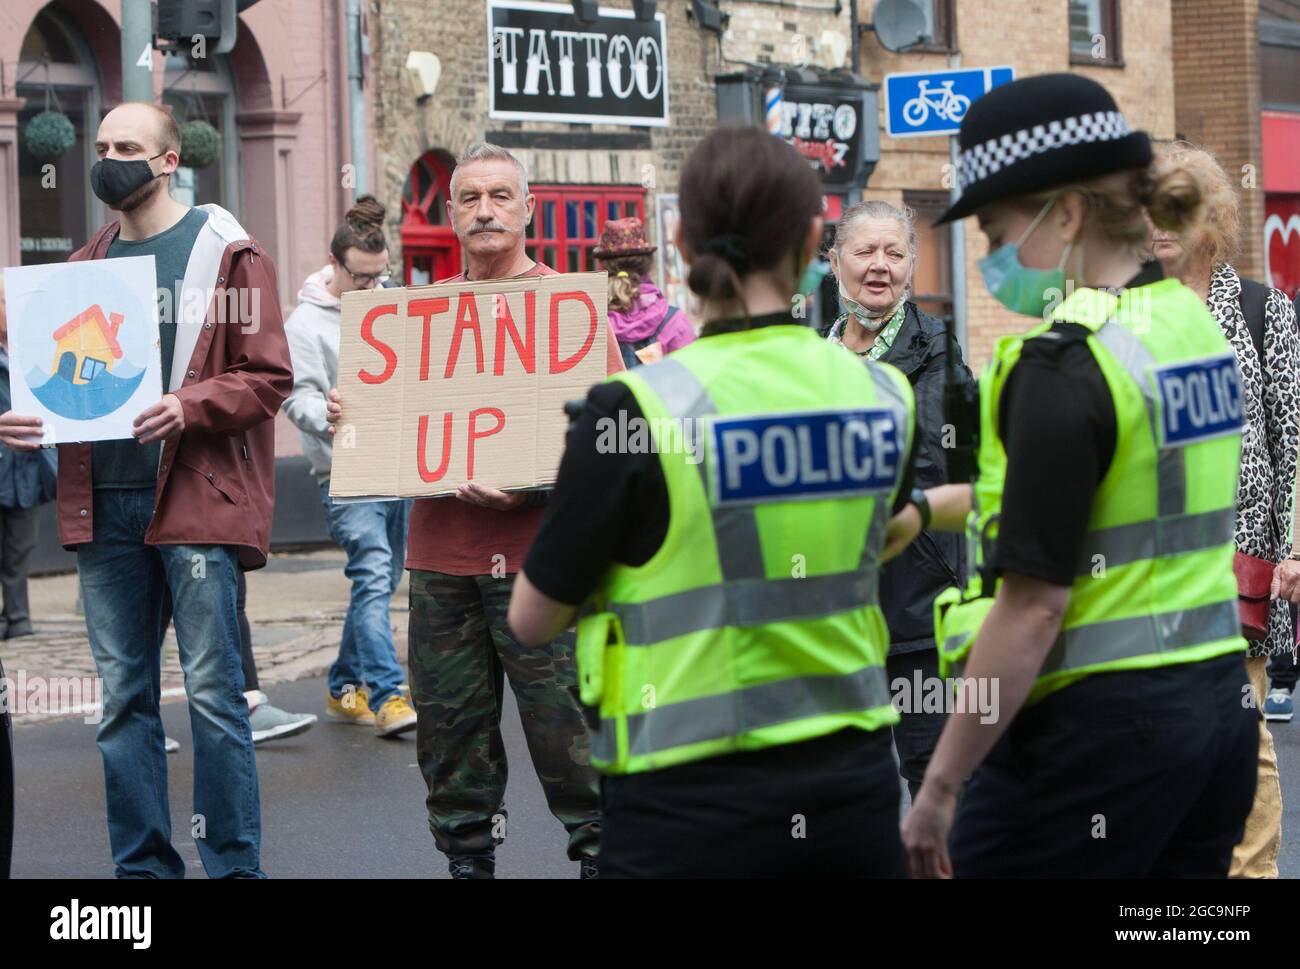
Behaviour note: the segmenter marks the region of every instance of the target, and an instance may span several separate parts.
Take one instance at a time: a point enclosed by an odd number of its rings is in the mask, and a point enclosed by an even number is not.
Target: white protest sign
[[[45,427],[44,444],[131,438],[133,418],[162,397],[154,256],[148,256],[4,268],[5,302],[8,326],[12,412],[42,418]]]

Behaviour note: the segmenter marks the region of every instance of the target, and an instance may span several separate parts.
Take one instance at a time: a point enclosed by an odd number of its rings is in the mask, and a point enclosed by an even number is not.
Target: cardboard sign
[[[45,444],[131,438],[134,417],[162,397],[155,259],[148,256],[4,268],[5,302],[9,330],[10,374],[13,413],[42,417]]]
[[[527,489],[555,482],[568,422],[562,408],[565,401],[584,398],[591,386],[607,376],[607,274],[594,272],[349,292],[342,299],[338,386],[344,412],[335,434],[329,494],[343,500],[445,495],[469,480],[500,490]]]

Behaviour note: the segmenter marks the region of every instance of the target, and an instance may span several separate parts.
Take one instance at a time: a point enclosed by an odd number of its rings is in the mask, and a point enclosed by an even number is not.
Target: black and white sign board
[[[487,7],[489,48],[490,118],[513,120],[547,120],[580,123],[603,123],[645,126],[668,126],[667,36],[664,13],[656,13],[654,21],[638,21],[631,10],[599,10],[595,23],[583,23],[575,18],[572,5],[514,0],[489,0]]]
[[[778,107],[781,125],[781,136],[809,161],[827,186],[849,187],[858,183],[864,159],[864,139],[877,124],[874,98],[868,99],[860,88],[825,85],[788,84]]]

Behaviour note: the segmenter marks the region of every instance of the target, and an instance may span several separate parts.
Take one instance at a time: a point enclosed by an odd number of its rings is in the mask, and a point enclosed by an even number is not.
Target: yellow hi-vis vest
[[[914,400],[907,378],[888,365],[861,361],[801,325],[776,325],[704,338],[657,363],[613,376],[629,386],[644,414],[664,473],[670,511],[666,536],[659,550],[642,566],[614,565],[603,578],[578,624],[577,664],[582,701],[600,712],[592,740],[592,763],[606,773],[624,774],[652,770],[733,752],[806,740],[849,727],[871,730],[897,722],[884,667],[889,635],[877,601],[879,554],[913,436]]]
[[[1244,399],[1234,353],[1200,299],[1175,278],[1126,290],[1121,297],[1094,289],[1079,289],[1056,309],[1051,319],[1081,324],[1090,331],[1087,341],[1111,392],[1117,421],[1117,447],[1096,495],[1061,630],[1026,700],[1029,704],[1094,673],[1197,662],[1243,650],[1233,565],[1235,505]],[[971,581],[966,591],[946,590],[934,604],[942,674],[959,677],[999,583],[987,571],[996,543],[1007,461],[998,429],[1000,395],[1027,339],[1049,338],[1050,321],[1024,335],[1000,339],[992,363],[981,376],[981,432],[978,475],[967,533]]]

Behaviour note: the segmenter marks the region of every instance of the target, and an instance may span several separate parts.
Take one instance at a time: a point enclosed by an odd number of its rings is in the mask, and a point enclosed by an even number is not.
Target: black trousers
[[[599,862],[600,878],[701,877],[902,877],[904,857],[899,834],[900,792],[887,729],[868,732],[848,728],[827,737],[750,752],[726,755],[658,771],[602,778],[602,838]]]
[[[9,712],[9,697],[0,711],[0,879],[8,879],[10,875],[14,826],[14,780],[12,738],[12,724]],[[3,665],[0,663],[0,681],[4,676]]]
[[[37,542],[37,526],[40,508],[36,506],[28,508],[0,508],[0,590],[3,600],[3,611],[0,617],[0,637],[32,632],[28,593],[28,574],[31,556]]]
[[[1283,651],[1270,656],[1268,664],[1268,671],[1270,686],[1286,689],[1294,692],[1297,682],[1300,678],[1300,667],[1297,666],[1294,649]],[[1294,602],[1291,606],[1293,628],[1300,628],[1297,622],[1297,608]]]
[[[923,691],[929,681],[939,677],[938,656],[936,648],[889,655],[886,664],[892,694],[899,679],[905,681],[912,702],[901,715],[901,721],[891,729],[899,760],[899,772],[907,784],[913,801],[919,791],[926,769],[941,736],[947,717],[945,712],[926,712],[922,707],[922,695],[917,695],[914,690],[918,672]]]
[[[1242,654],[1234,654],[1205,662],[1148,670],[1093,675],[1022,711],[969,781],[960,802],[950,844],[954,873],[959,877],[1225,877],[1253,801],[1257,775],[1259,711],[1243,703],[1247,678]]]

